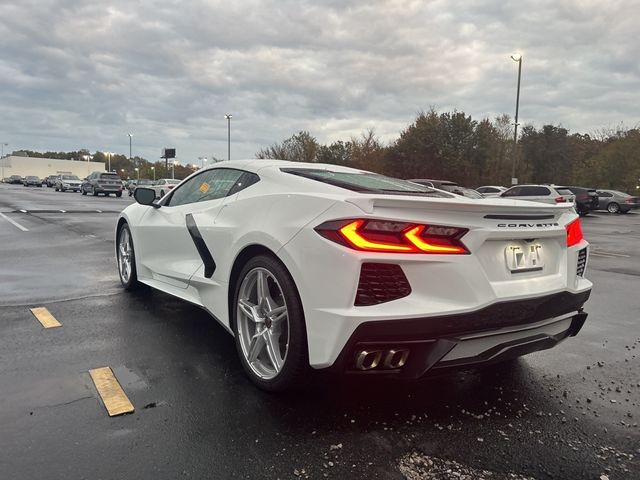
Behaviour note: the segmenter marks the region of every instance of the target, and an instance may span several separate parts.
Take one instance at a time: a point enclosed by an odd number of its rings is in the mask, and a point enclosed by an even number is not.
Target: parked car
[[[159,179],[150,187],[156,191],[156,196],[161,198],[162,197],[180,183],[180,180],[170,179]]]
[[[570,190],[564,190],[560,193],[556,188],[546,185],[517,185],[508,189],[500,194],[499,197],[521,200],[533,201],[553,204],[568,203],[574,203],[575,197]]]
[[[20,175],[11,175],[9,178],[9,182],[7,183],[14,184],[23,184],[24,180]]]
[[[81,185],[81,191],[84,196],[90,193],[94,196],[101,194],[108,196],[113,193],[116,197],[122,197],[122,185],[119,175],[115,173],[99,172],[94,172],[86,178]]]
[[[57,179],[60,175],[55,174],[57,175],[51,175],[45,178],[45,182],[48,188],[55,187],[56,178]]]
[[[635,196],[622,192],[614,190],[597,190],[599,202],[598,210],[606,210],[610,213],[627,213],[632,209],[636,209],[640,208],[640,197]]]
[[[458,186],[453,193],[464,196],[465,197],[475,199],[482,199],[486,196],[476,190],[464,187],[462,187]]]
[[[507,190],[507,188],[502,186],[482,186],[475,189],[478,192],[489,198],[493,197],[497,197],[503,192]]]
[[[575,195],[575,201],[577,213],[581,216],[586,216],[589,212],[598,208],[599,201],[596,190],[592,188],[588,188],[572,186],[557,186],[554,188],[559,189],[567,190]]]
[[[33,186],[42,187],[42,182],[40,178],[36,176],[26,176],[22,184],[26,187]]]
[[[589,245],[582,235],[579,218],[569,202],[556,204],[488,199],[480,202],[398,179],[341,166],[271,160],[228,161],[198,170],[158,201],[154,190],[139,186],[135,192],[136,202],[120,212],[115,229],[115,255],[120,281],[127,291],[144,284],[200,306],[235,337],[236,348],[245,373],[259,387],[273,392],[305,382],[313,369],[355,375],[418,379],[433,370],[498,362],[551,347],[579,333],[588,315],[582,310],[593,285],[584,277]]]
[[[82,182],[76,175],[60,175],[56,178],[55,185],[55,191],[59,191],[64,192],[67,190],[72,190],[75,192],[81,191],[80,190]]]
[[[154,183],[151,179],[142,179],[130,180],[127,185],[127,189],[129,193],[129,196],[132,196],[135,190],[138,185],[143,186],[151,187]]]
[[[454,193],[454,189],[459,186],[456,182],[445,180],[420,179],[410,179],[409,181],[420,184],[426,186]]]

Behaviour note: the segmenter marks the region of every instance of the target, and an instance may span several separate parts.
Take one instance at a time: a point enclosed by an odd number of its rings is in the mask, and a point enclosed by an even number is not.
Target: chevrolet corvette
[[[144,284],[202,307],[233,335],[241,363],[250,379],[259,387],[273,392],[302,384],[311,370],[327,370],[346,375],[390,376],[414,380],[434,371],[480,365],[509,359],[551,347],[579,332],[588,315],[582,310],[593,285],[585,277],[589,247],[572,204],[548,204],[497,198],[471,199],[403,180],[341,166],[273,160],[224,161],[194,173],[157,201],[155,191],[142,187],[135,189],[135,202],[120,214],[115,231],[116,258],[121,284],[129,291]]]

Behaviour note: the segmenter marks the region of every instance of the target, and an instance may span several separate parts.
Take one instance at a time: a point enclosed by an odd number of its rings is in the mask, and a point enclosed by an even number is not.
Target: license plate
[[[524,242],[512,243],[505,248],[505,259],[507,267],[512,273],[521,273],[539,271],[543,270],[544,265],[543,258],[543,249],[539,242]]]

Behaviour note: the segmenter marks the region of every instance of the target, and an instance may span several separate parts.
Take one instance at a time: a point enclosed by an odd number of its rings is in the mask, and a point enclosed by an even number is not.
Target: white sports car
[[[121,283],[128,290],[142,283],[206,308],[234,337],[242,364],[251,380],[266,390],[282,390],[302,381],[311,369],[327,369],[348,374],[385,375],[414,380],[430,371],[497,361],[552,347],[580,330],[587,316],[582,310],[593,286],[584,276],[589,248],[572,205],[554,205],[505,199],[487,199],[481,202],[402,180],[340,166],[267,160],[227,161],[196,172],[157,202],[153,190],[140,187],[135,190],[136,203],[123,210],[116,227],[116,254]]]

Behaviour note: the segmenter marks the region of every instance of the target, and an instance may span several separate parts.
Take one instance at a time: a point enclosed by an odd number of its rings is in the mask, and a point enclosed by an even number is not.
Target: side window
[[[239,179],[238,179],[229,192],[228,195],[232,195],[237,193],[256,183],[260,180],[257,174],[249,172],[244,172]]]
[[[526,196],[545,196],[550,194],[550,192],[548,188],[544,187],[532,186],[528,186],[530,187],[523,187],[523,192],[519,195]]]
[[[611,193],[602,191],[599,191],[597,192],[598,196],[603,197],[612,197],[613,195]]]
[[[167,206],[176,206],[222,198],[228,195],[231,190],[245,172],[239,170],[224,168],[216,168],[204,172],[192,178],[173,191],[171,198],[167,202]]]
[[[521,191],[524,189],[521,187],[514,187],[506,191],[501,195],[505,197],[517,196],[521,195]]]

